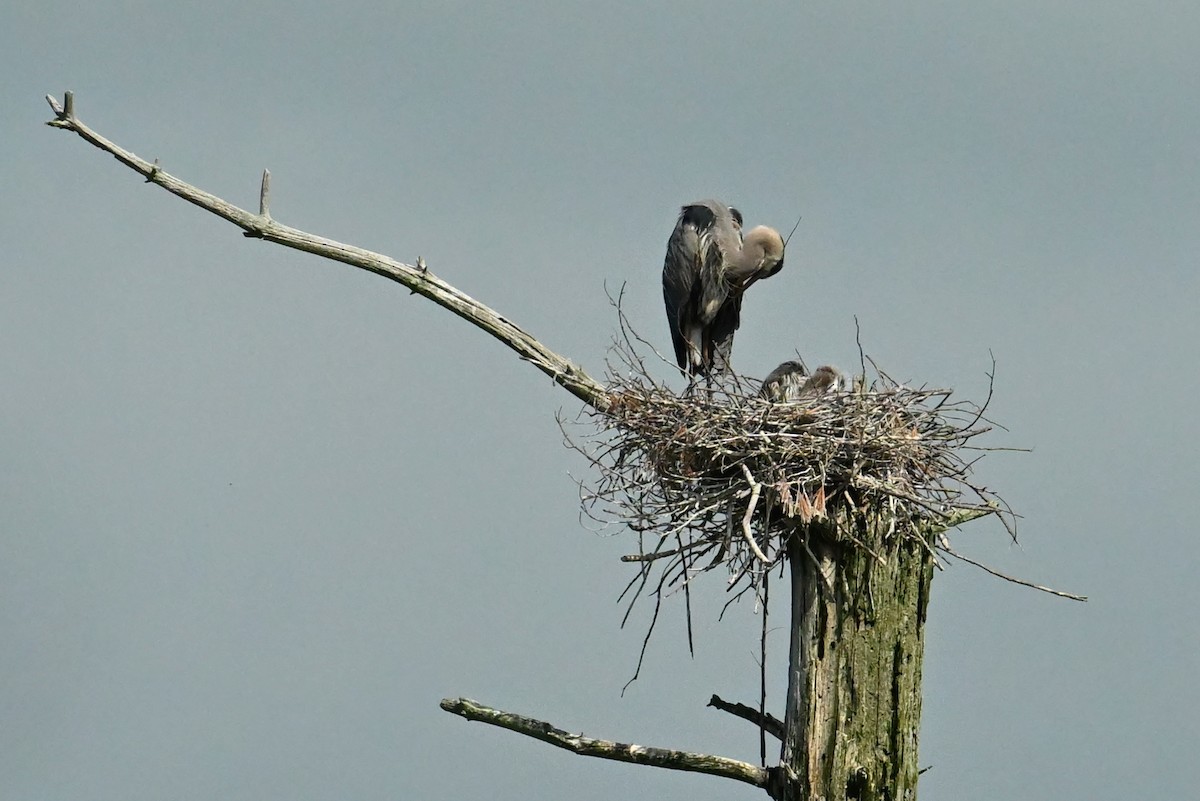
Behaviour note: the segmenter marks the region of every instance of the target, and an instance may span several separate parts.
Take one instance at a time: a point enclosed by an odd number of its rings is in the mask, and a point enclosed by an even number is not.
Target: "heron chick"
[[[764,379],[759,395],[773,402],[796,402],[846,390],[846,377],[839,371],[830,365],[821,365],[809,376],[803,364],[798,361],[785,361],[777,367]]]

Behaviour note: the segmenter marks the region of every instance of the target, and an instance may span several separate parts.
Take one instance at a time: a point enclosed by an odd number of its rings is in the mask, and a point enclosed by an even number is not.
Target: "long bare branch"
[[[495,311],[429,272],[420,258],[415,266],[402,263],[384,255],[311,234],[276,222],[269,215],[269,174],[264,172],[260,196],[260,214],[252,213],[187,183],[162,170],[157,161],[148,162],[90,129],[75,115],[73,94],[66,91],[63,105],[50,95],[45,96],[56,116],[48,125],[73,132],[167,191],[229,221],[243,230],[245,236],[269,241],[366,270],[397,282],[465,319],[498,339],[589,406],[603,412],[609,406],[609,397],[604,387],[577,365],[547,348],[531,335]]]
[[[523,716],[486,707],[470,699],[442,699],[440,706],[445,710],[465,718],[504,728],[542,741],[580,755],[683,771],[702,773],[736,780],[760,787],[766,787],[769,773],[766,769],[752,764],[724,757],[596,739],[566,732],[546,722]]]

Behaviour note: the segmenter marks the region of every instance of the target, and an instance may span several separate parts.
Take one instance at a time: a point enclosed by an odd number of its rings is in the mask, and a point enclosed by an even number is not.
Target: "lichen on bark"
[[[914,537],[887,537],[889,524],[884,516],[867,510],[843,510],[831,519],[797,527],[788,544],[792,583],[792,635],[783,755],[772,795],[778,799],[814,799],[860,801],[915,799],[916,795],[924,626],[934,565],[932,552]]]

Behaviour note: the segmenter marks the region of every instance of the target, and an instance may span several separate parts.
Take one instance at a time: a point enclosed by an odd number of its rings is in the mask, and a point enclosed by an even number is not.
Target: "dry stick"
[[[576,754],[682,771],[695,772],[737,780],[758,787],[765,787],[768,779],[768,771],[761,767],[725,757],[601,740],[567,732],[543,721],[482,706],[469,698],[442,699],[440,706],[445,710],[470,720],[486,723],[537,739]]]
[[[625,554],[620,557],[620,561],[625,562],[649,562],[668,557],[675,556],[702,546],[709,544],[703,541],[693,541],[674,549],[642,554]]]
[[[623,283],[616,299],[610,294],[605,286],[606,295],[610,303],[617,311],[619,327],[624,341],[627,347],[621,350],[633,356],[642,375],[648,375],[648,371],[645,370],[644,361],[637,353],[633,345],[633,340],[649,349],[661,363],[674,370],[679,369],[673,358],[669,360],[651,343],[634,330],[623,310],[622,301],[624,297],[626,285]],[[652,381],[651,385],[657,388],[658,384]]]
[[[648,627],[642,643],[637,664],[633,675],[622,688],[621,695],[640,677],[640,673],[652,634],[656,626],[662,603],[662,586],[666,579],[666,574],[664,573],[655,592],[655,605],[651,621]],[[626,614],[626,619],[632,608],[632,601],[630,607]]]
[[[484,304],[472,298],[422,267],[402,263],[381,254],[321,237],[275,222],[269,215],[269,173],[265,172],[260,193],[260,214],[254,214],[168,174],[155,163],[148,162],[93,131],[74,115],[73,93],[66,92],[63,106],[50,94],[45,97],[57,116],[48,125],[73,132],[169,192],[242,228],[245,236],[265,240],[357,267],[395,281],[442,306],[498,339],[585,403],[601,412],[607,409],[610,401],[606,389],[580,367],[544,346],[537,339]]]
[[[951,556],[981,569],[990,574],[1003,580],[1067,599],[1083,602],[1088,600],[1087,596],[1073,594],[1030,582],[1005,574],[986,565],[956,552],[950,547],[946,538],[942,537],[937,547]]]
[[[725,613],[732,604],[739,601],[741,597],[755,588],[754,583],[748,583],[723,605],[722,610],[717,621],[722,621]],[[727,590],[728,591],[737,584],[732,584]],[[747,571],[743,568],[743,573]]]
[[[678,558],[682,565],[683,577],[683,586],[685,598],[685,612],[687,628],[687,637],[689,654],[694,660],[695,656],[694,643],[694,635],[692,621],[692,612],[690,594],[690,579],[688,563],[688,555],[683,546],[681,535],[676,534],[676,538],[680,552]]]
[[[761,712],[745,704],[728,702],[713,694],[710,699],[707,706],[729,713],[748,721],[758,726],[769,734],[780,740],[784,738],[784,725],[782,721],[769,713]]]
[[[748,468],[743,463],[741,467],[747,481],[751,487],[751,493],[745,514],[742,520],[742,530],[746,540],[755,556],[763,563],[769,565],[770,561],[754,540],[750,525],[751,520],[758,502],[761,490],[761,484],[755,480]]]

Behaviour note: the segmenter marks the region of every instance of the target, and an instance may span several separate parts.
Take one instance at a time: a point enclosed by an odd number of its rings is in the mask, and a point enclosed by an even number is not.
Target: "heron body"
[[[669,240],[663,271],[664,301],[678,365],[690,375],[706,375],[728,371],[734,332],[739,328],[742,295],[756,281],[773,275],[783,268],[784,242],[778,231],[761,225],[742,236],[742,216],[737,210],[715,200],[705,200],[684,206]]]

